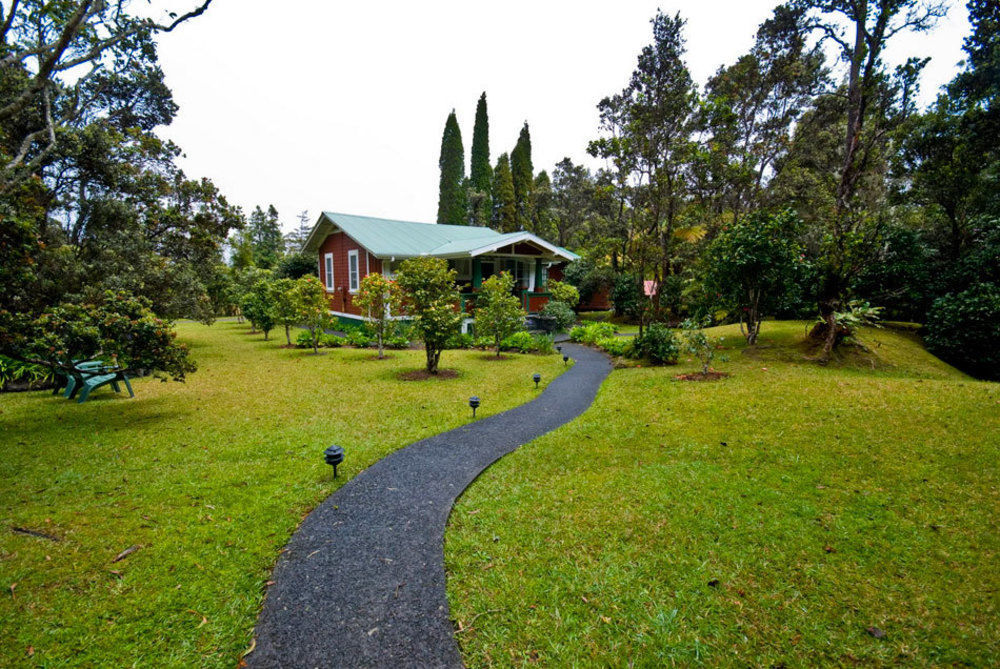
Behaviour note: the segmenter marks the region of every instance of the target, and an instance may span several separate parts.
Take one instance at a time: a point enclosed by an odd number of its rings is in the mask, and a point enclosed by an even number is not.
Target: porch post
[[[472,259],[472,282],[473,288],[477,290],[481,287],[482,279],[482,274],[481,257],[476,257]]]
[[[543,285],[543,270],[542,259],[536,257],[535,262],[535,279],[534,284],[536,292],[541,292],[546,288]]]

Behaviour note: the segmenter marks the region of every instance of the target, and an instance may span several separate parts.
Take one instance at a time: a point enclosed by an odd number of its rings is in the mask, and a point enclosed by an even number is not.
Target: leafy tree
[[[1000,380],[1000,289],[999,285],[991,283],[979,283],[961,292],[948,294],[935,301],[928,315],[925,338],[929,349],[946,360],[982,378]]]
[[[529,229],[534,215],[531,208],[534,173],[532,161],[530,131],[526,121],[521,130],[514,148],[510,155],[510,165],[516,213],[516,223],[514,229]]]
[[[494,275],[483,281],[480,291],[477,295],[477,307],[475,313],[475,323],[478,336],[491,338],[495,342],[496,356],[500,356],[501,342],[514,333],[524,329],[526,315],[517,297],[513,293],[514,279],[507,271],[498,275]]]
[[[443,134],[439,161],[440,177],[437,222],[456,225],[464,225],[468,223],[468,210],[465,183],[465,173],[464,152],[460,130],[454,109],[447,118]]]
[[[643,281],[640,276],[624,273],[615,278],[611,294],[611,301],[616,315],[638,322],[641,327],[647,307],[647,300],[643,290]]]
[[[284,247],[286,255],[295,255],[300,254],[302,247],[305,243],[312,229],[310,222],[309,214],[307,210],[303,210],[296,217],[299,223],[295,230],[284,235]]]
[[[37,316],[17,313],[14,326],[0,333],[0,353],[13,359],[67,374],[82,383],[82,375],[76,366],[79,362],[97,360],[106,361],[108,371],[136,375],[152,370],[163,378],[183,381],[186,375],[195,371],[197,366],[189,359],[187,347],[176,342],[172,322],[157,317],[151,310],[149,300],[122,292],[107,291],[97,300],[80,304],[62,303]]]
[[[611,269],[605,265],[598,265],[585,258],[569,263],[565,271],[566,282],[577,287],[581,301],[588,303],[597,292],[611,289],[615,282],[615,277]]]
[[[203,13],[212,1],[207,0],[184,14],[169,12],[170,21],[164,23],[130,13],[125,2],[104,2],[52,3],[45,0],[26,0],[5,4],[0,10],[0,41],[3,45],[3,101],[0,105],[0,124],[4,130],[0,144],[3,166],[0,170],[0,192],[7,193],[31,179],[59,148],[65,129],[75,126],[82,119],[91,120],[103,113],[112,112],[123,125],[136,125],[144,122],[143,108],[137,104],[109,106],[109,99],[135,98],[129,90],[164,90],[162,75],[156,63],[154,36],[171,31],[184,22]],[[165,120],[155,116],[145,119],[146,131]]]
[[[551,240],[555,238],[556,225],[557,221],[554,216],[553,205],[553,195],[551,179],[546,171],[542,170],[536,175],[532,186],[530,210],[532,214],[531,224],[529,229],[535,234]]]
[[[253,328],[263,331],[265,341],[269,338],[269,333],[274,327],[276,323],[275,313],[277,298],[274,282],[268,273],[257,280],[243,297],[241,305],[241,309],[244,315],[251,323]]]
[[[569,283],[552,280],[548,281],[547,289],[551,296],[551,300],[562,302],[571,307],[575,307],[580,302],[580,293],[576,287]]]
[[[252,247],[254,262],[256,266],[265,269],[274,269],[282,254],[284,244],[277,210],[270,204],[266,213],[258,205],[250,216],[248,230]]]
[[[354,303],[365,313],[368,319],[367,326],[376,339],[378,346],[378,359],[384,359],[384,343],[390,334],[395,324],[392,315],[401,313],[402,299],[401,290],[395,281],[390,280],[378,273],[371,273],[362,279],[358,292],[354,299]]]
[[[774,215],[758,213],[723,228],[705,251],[705,289],[711,294],[717,294],[719,305],[737,313],[741,329],[749,346],[756,344],[763,318],[774,309],[788,286],[795,283],[803,256],[803,250],[796,240],[797,219],[792,212],[787,211]]]
[[[470,199],[471,217],[473,225],[482,226],[489,226],[492,218],[492,195],[493,173],[490,162],[489,137],[489,124],[487,106],[486,93],[483,92],[477,104],[471,151],[470,180]]]
[[[555,226],[557,235],[555,241],[560,246],[567,246],[579,236],[592,214],[596,186],[588,169],[582,165],[576,165],[567,157],[557,163],[553,175],[553,202]]]
[[[704,332],[703,325],[689,318],[682,323],[684,346],[685,350],[699,360],[702,367],[701,374],[706,377],[710,370],[712,361],[716,358],[716,350],[723,340],[719,338],[710,337]]]
[[[288,278],[277,278],[272,284],[273,310],[272,308],[273,319],[276,324],[284,327],[287,345],[291,347],[290,331],[292,327],[298,324],[300,309],[298,302],[300,297],[295,280]]]
[[[298,313],[298,320],[309,332],[314,353],[318,353],[319,342],[325,331],[333,324],[325,288],[322,283],[316,276],[307,275],[299,278],[296,282]]]
[[[280,278],[286,278],[297,279],[308,274],[315,273],[317,267],[316,256],[298,252],[286,255],[278,262],[275,271],[276,276]]]
[[[441,353],[447,346],[449,339],[460,332],[463,316],[457,307],[460,297],[455,283],[456,271],[448,269],[447,262],[443,259],[424,256],[404,260],[397,275],[397,282],[404,292],[404,299],[408,312],[413,316],[413,328],[425,345],[427,373],[437,375]]]
[[[494,172],[493,197],[493,228],[501,232],[512,232],[517,230],[517,211],[510,165],[508,156],[505,152],[499,156]]]
[[[907,95],[922,65],[911,62],[900,70],[895,91],[885,71],[882,56],[892,37],[906,31],[926,32],[946,10],[944,5],[923,0],[797,0],[792,5],[806,14],[806,26],[834,44],[847,68],[845,119],[843,146],[832,215],[824,221],[824,241],[820,258],[823,275],[820,290],[819,309],[826,326],[821,332],[824,336],[823,358],[827,360],[838,339],[836,314],[847,290],[849,278],[869,261],[873,249],[870,205],[857,195],[862,192],[866,176],[879,167],[878,155],[883,151],[891,130],[912,105]]]

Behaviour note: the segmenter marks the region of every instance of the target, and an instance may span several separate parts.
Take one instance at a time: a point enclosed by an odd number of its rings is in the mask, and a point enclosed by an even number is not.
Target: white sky
[[[451,2],[336,2],[317,0],[216,0],[206,13],[160,39],[161,64],[180,110],[174,123],[162,132],[186,151],[182,166],[190,177],[210,177],[230,200],[248,212],[257,204],[276,204],[286,231],[295,226],[297,213],[307,208],[313,221],[322,210],[433,222],[436,213],[440,140],[447,113],[456,108],[468,161],[476,101],[485,89],[489,103],[491,160],[512,148],[523,121],[530,122],[535,170],[550,169],[563,156],[591,163],[584,148],[597,131],[597,101],[624,88],[641,48],[652,40],[649,20],[659,7],[687,18],[688,65],[700,85],[720,66],[731,63],[751,46],[756,29],[778,0],[671,0]],[[911,55],[932,56],[923,78],[922,100],[928,103],[953,75],[968,28],[964,2],[954,1],[949,15],[931,35],[901,36],[888,55],[893,64]]]

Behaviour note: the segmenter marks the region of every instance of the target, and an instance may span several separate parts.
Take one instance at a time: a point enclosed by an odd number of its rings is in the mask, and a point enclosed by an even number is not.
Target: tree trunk
[[[378,349],[378,359],[380,360],[384,359],[384,348],[383,337],[380,332],[377,337]]]
[[[439,352],[433,347],[425,343],[426,363],[426,367],[429,374],[437,375],[438,371],[438,364]]]
[[[285,324],[285,327],[286,339],[288,346],[291,346],[290,333],[290,325]]]

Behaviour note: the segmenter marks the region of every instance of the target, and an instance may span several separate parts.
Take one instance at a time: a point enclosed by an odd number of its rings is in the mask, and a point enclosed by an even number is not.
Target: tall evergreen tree
[[[510,163],[516,207],[517,229],[529,229],[533,216],[531,211],[533,178],[534,178],[531,151],[531,141],[528,123],[525,122],[520,132],[516,145],[510,155]]]
[[[253,253],[254,262],[257,267],[269,269],[274,267],[282,254],[284,244],[277,209],[270,204],[266,213],[258,205],[250,216],[249,230]]]
[[[469,202],[470,206],[470,217],[474,225],[489,225],[492,217],[492,169],[490,164],[489,147],[489,125],[487,108],[486,93],[483,92],[477,104],[471,151],[470,182]]]
[[[447,118],[443,134],[439,164],[440,172],[439,201],[437,223],[464,225],[468,223],[467,195],[465,188],[465,175],[464,152],[460,130],[454,109]]]
[[[493,228],[502,232],[517,231],[517,214],[511,168],[508,154],[504,153],[499,156],[494,172],[493,185]]]

